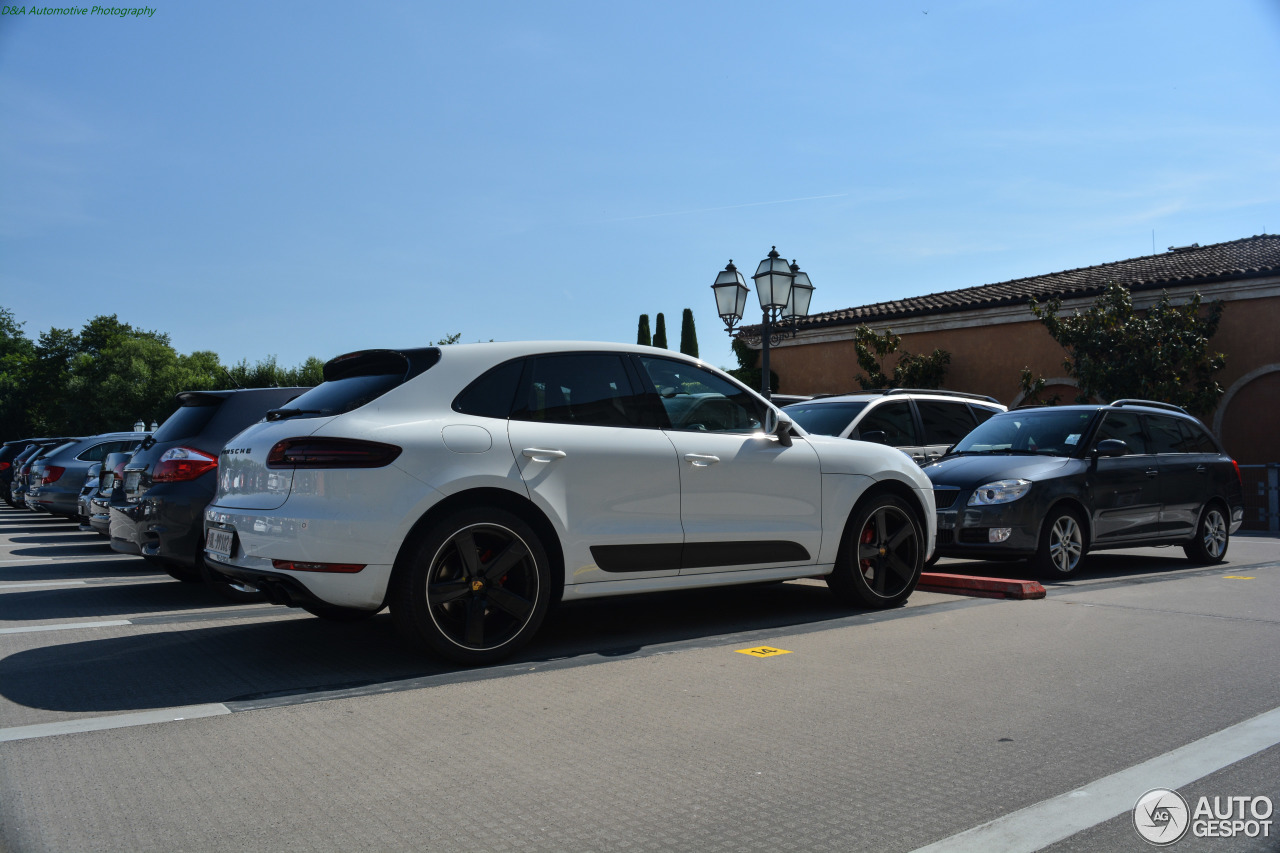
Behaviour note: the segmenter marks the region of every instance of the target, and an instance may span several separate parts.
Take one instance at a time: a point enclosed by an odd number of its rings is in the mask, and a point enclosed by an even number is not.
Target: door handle
[[[536,462],[549,462],[555,459],[565,458],[568,454],[563,451],[554,449],[526,448],[522,451],[522,455]]]
[[[1195,468],[1195,473],[1202,474],[1207,473],[1207,469],[1205,465],[1201,464]]]
[[[1147,477],[1155,477],[1159,474],[1157,469],[1149,469],[1145,472]]]
[[[691,462],[694,467],[706,467],[720,462],[719,456],[689,453],[684,456],[685,460]]]

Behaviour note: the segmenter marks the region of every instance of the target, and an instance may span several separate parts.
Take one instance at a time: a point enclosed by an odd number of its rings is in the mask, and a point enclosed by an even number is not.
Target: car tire
[[[535,530],[518,516],[495,507],[459,511],[437,522],[408,543],[404,559],[393,577],[390,598],[391,616],[398,633],[411,645],[453,662],[465,665],[485,665],[504,659],[526,644],[543,622],[552,596],[549,557]]]
[[[905,602],[915,588],[923,570],[926,548],[923,529],[915,511],[902,499],[892,494],[881,494],[856,506],[846,526],[833,572],[825,577],[829,588],[842,603],[857,607],[880,609],[898,606]]]
[[[1085,529],[1077,511],[1067,506],[1060,505],[1052,508],[1042,523],[1037,552],[1030,562],[1037,574],[1043,579],[1051,581],[1068,579],[1075,576],[1080,570],[1087,548]]]
[[[1220,504],[1210,503],[1202,510],[1193,539],[1183,547],[1184,552],[1189,560],[1198,564],[1215,564],[1223,561],[1229,544],[1230,530],[1224,510]]]

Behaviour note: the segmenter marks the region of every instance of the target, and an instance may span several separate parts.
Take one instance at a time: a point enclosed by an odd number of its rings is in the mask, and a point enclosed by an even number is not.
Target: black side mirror
[[[887,433],[881,430],[860,431],[860,440],[887,445]]]
[[[1119,439],[1104,439],[1098,443],[1095,447],[1094,453],[1096,457],[1117,457],[1127,455],[1129,451],[1127,443]]]

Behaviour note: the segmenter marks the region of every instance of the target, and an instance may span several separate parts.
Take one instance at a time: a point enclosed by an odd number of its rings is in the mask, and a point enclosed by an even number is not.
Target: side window
[[[916,404],[921,417],[925,434],[925,445],[953,445],[974,429],[975,423],[966,404],[937,401],[917,400]]]
[[[475,380],[454,399],[452,407],[456,412],[483,417],[505,419],[510,416],[517,389],[525,363],[525,359],[517,359],[490,369]]]
[[[1148,431],[1151,439],[1151,452],[1159,454],[1188,452],[1186,442],[1177,419],[1169,417],[1150,415],[1146,417]]]
[[[903,401],[882,404],[871,409],[858,424],[857,431],[858,437],[862,437],[873,431],[884,431],[887,444],[895,447],[912,446],[921,444],[917,436],[909,402]]]
[[[974,416],[978,425],[986,422],[990,418],[996,414],[1000,413],[1001,410],[975,404],[969,404],[970,411]]]
[[[1178,424],[1184,438],[1185,452],[1205,454],[1218,454],[1219,451],[1216,444],[1202,426],[1179,419]]]
[[[1130,454],[1142,455],[1151,452],[1148,448],[1138,415],[1131,412],[1113,412],[1107,413],[1095,437],[1095,447],[1097,442],[1106,439],[1118,439],[1124,441],[1128,447]]]
[[[582,425],[628,427],[643,425],[642,408],[633,389],[621,355],[584,353],[535,357],[526,377],[527,384],[520,388],[512,417],[521,420]]]
[[[103,460],[107,453],[114,449],[115,442],[102,442],[88,448],[77,455],[76,459],[82,461],[99,462]]]
[[[678,430],[715,432],[753,432],[761,428],[764,416],[764,403],[742,388],[708,371],[682,362],[662,358],[640,357],[643,374],[652,384],[667,416],[670,428]]]

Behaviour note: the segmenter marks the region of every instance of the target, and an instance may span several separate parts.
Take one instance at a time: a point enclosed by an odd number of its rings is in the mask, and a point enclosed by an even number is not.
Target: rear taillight
[[[364,568],[365,564],[348,564],[308,562],[273,559],[272,564],[275,569],[295,571],[338,573],[358,573]]]
[[[193,480],[212,470],[217,469],[217,458],[201,451],[184,447],[177,447],[164,452],[151,475],[152,482],[169,482]]]
[[[281,441],[272,447],[265,466],[272,469],[289,468],[323,469],[341,468],[376,468],[388,465],[402,452],[400,447],[375,442],[347,439],[307,438],[294,438]]]
[[[63,466],[47,466],[42,477],[42,484],[46,484],[55,482],[61,477],[65,470]]]
[[[1237,461],[1233,458],[1231,461],[1237,475],[1238,480],[1240,483],[1243,490],[1243,480],[1241,472]]]
[[[0,461],[0,471],[8,470],[11,466],[11,463],[7,461]]]

